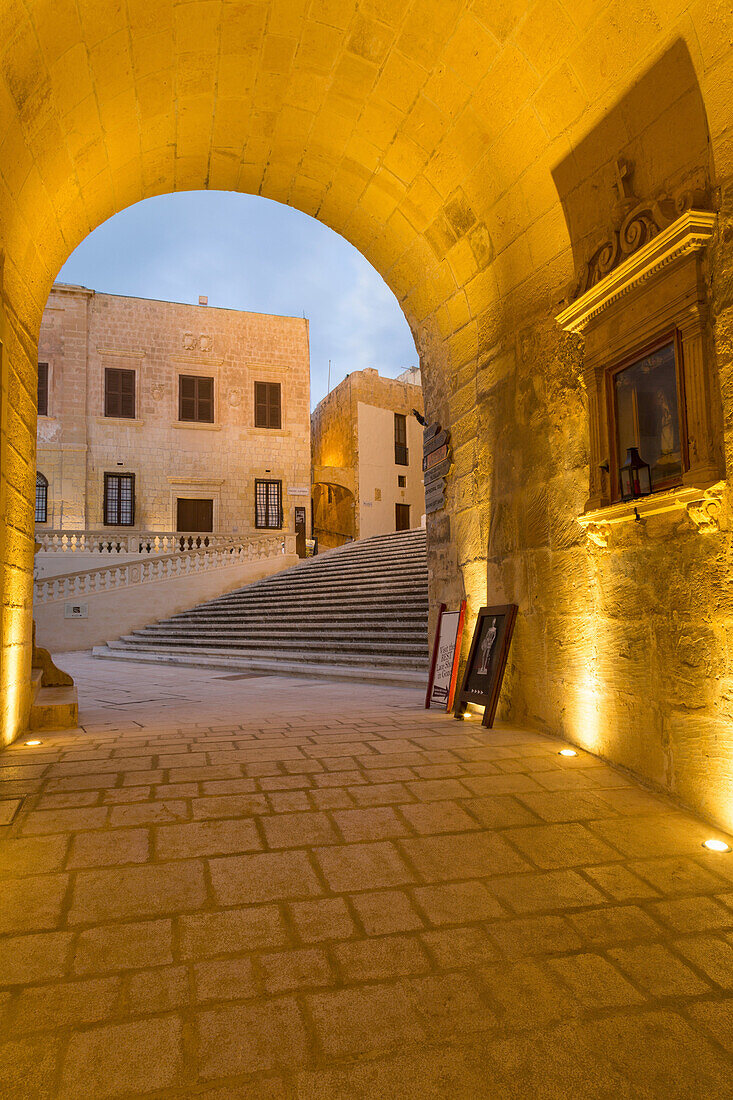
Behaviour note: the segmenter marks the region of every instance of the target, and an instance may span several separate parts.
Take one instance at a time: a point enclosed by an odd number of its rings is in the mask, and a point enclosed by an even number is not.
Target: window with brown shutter
[[[406,415],[395,413],[394,418],[395,448],[395,463],[399,465],[409,465],[409,458],[407,444]]]
[[[281,383],[255,382],[255,426],[265,428],[280,429],[282,425],[281,420]]]
[[[104,524],[113,526],[134,525],[135,513],[135,475],[130,473],[126,474],[104,473]]]
[[[48,382],[49,378],[48,363],[38,363],[38,415],[48,415]]]
[[[214,379],[209,377],[180,375],[179,380],[179,421],[214,423]]]
[[[111,368],[105,368],[105,400],[104,413],[105,417],[128,418],[135,418],[135,371]]]

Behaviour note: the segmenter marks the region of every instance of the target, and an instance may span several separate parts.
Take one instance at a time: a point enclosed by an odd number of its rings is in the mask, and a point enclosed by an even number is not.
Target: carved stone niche
[[[616,524],[674,510],[686,510],[699,531],[717,530],[721,489],[723,449],[712,410],[707,337],[707,285],[703,268],[704,250],[713,233],[717,216],[709,210],[687,208],[698,193],[687,193],[676,199],[636,205],[582,269],[569,295],[577,295],[555,320],[566,330],[585,335],[584,373],[589,405],[590,471],[589,497],[579,522],[595,545],[606,547]],[[675,341],[676,352],[682,470],[679,483],[635,501],[619,502],[612,462],[618,464],[611,379],[613,370],[665,340]]]

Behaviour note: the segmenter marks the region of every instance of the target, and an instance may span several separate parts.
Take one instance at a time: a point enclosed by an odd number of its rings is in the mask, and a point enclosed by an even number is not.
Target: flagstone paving
[[[15,1098],[194,1097],[253,1098],[662,1098],[733,1097],[733,856],[705,852],[702,840],[722,835],[588,754],[563,759],[557,741],[527,730],[482,727],[423,710],[417,691],[270,677],[233,680],[212,671],[109,664],[73,654],[62,661],[78,678],[83,728],[40,735],[40,747],[15,744],[0,757],[0,911],[0,1095]]]

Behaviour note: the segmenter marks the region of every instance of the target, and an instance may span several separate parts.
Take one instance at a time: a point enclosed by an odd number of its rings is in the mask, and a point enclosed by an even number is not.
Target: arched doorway
[[[585,498],[588,424],[577,339],[560,336],[554,317],[576,266],[578,241],[593,234],[616,202],[615,165],[621,155],[637,161],[637,185],[647,199],[685,168],[685,135],[705,130],[714,160],[713,186],[727,196],[733,174],[726,87],[733,69],[726,17],[711,1],[688,11],[651,0],[641,20],[598,1],[577,12],[526,3],[506,7],[470,0],[348,4],[156,2],[60,8],[56,0],[32,0],[5,13],[2,101],[2,463],[2,741],[12,740],[23,727],[29,704],[37,334],[53,277],[78,241],[113,213],[156,193],[213,188],[262,194],[314,215],[352,242],[377,269],[400,301],[420,349],[427,415],[451,431],[455,466],[444,512],[428,520],[433,598],[449,603],[467,594],[472,614],[488,595],[518,598],[524,607],[514,644],[524,672],[508,679],[520,717],[546,725],[559,724],[583,742],[588,712],[602,712],[612,730],[597,748],[718,813],[723,795],[709,800],[680,728],[691,700],[665,695],[664,683],[679,682],[677,659],[687,642],[670,607],[657,634],[637,636],[638,611],[599,564],[575,526]],[[728,552],[724,527],[692,554],[704,597],[686,609],[711,652],[716,681],[695,672],[693,701],[706,741],[730,723],[721,687],[731,676],[722,614],[706,579]],[[728,301],[715,300],[709,342],[720,363],[726,426],[730,370]],[[598,176],[590,194],[567,221],[553,172],[570,163],[565,182]],[[616,654],[630,651],[660,656],[639,680],[620,677]],[[652,697],[653,752],[639,747],[634,705]],[[709,254],[715,272],[727,270],[730,247],[721,227]],[[569,715],[565,689],[579,690],[593,665],[588,705]],[[646,566],[633,554],[634,591],[665,561],[654,549]],[[618,127],[606,134],[597,125],[623,99]],[[688,60],[656,68],[679,41]],[[671,553],[678,578],[685,555],[681,541]],[[648,72],[657,74],[641,95],[636,92]],[[489,542],[498,549],[486,571]],[[720,453],[731,451],[728,426]],[[603,644],[595,622],[604,618]]]

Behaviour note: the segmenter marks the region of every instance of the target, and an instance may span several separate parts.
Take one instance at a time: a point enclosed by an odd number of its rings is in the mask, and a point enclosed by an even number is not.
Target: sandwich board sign
[[[438,619],[425,705],[426,709],[439,708],[447,711],[451,708],[455,692],[466,604],[463,600],[458,611],[447,612],[445,604],[441,604]]]

